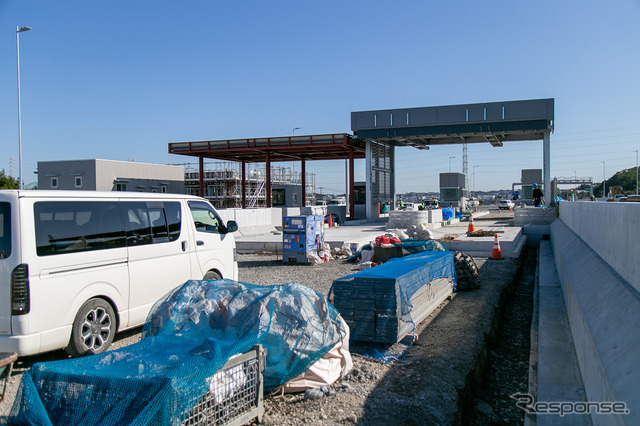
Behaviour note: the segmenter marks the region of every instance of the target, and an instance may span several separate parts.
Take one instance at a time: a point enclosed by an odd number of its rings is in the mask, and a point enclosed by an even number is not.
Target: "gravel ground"
[[[440,307],[437,312],[419,326],[417,342],[411,347],[405,359],[391,364],[383,364],[354,354],[354,368],[351,373],[325,391],[326,396],[315,400],[305,398],[304,394],[286,395],[266,395],[263,423],[268,425],[327,424],[387,424],[392,421],[404,424],[457,423],[464,421],[460,411],[462,403],[470,398],[467,387],[470,379],[478,378],[475,388],[483,386],[479,378],[484,376],[486,366],[479,361],[486,358],[487,348],[486,336],[496,334],[496,313],[505,289],[511,286],[519,273],[520,259],[507,259],[499,261],[475,259],[480,271],[481,290],[458,294]],[[357,272],[357,265],[335,260],[323,265],[284,265],[276,254],[239,254],[239,281],[267,285],[298,281],[326,296],[334,279]],[[8,395],[0,405],[0,422],[5,421],[22,374],[35,362],[63,359],[67,356],[62,350],[42,355],[22,358],[17,361],[7,389]],[[503,412],[495,401],[482,401],[491,408],[490,417],[475,417],[470,421],[481,419],[500,422],[521,423],[519,413]],[[114,350],[140,340],[139,328],[119,335],[113,345]],[[516,389],[507,389],[505,393],[510,394],[526,390],[526,378],[523,384],[515,383]],[[477,402],[472,410],[489,409]]]

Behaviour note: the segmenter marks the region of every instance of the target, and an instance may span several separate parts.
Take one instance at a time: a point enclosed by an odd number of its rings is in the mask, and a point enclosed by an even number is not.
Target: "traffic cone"
[[[495,235],[493,247],[491,259],[502,259],[500,246],[498,236],[496,233]]]
[[[329,216],[328,219],[328,225],[330,229],[333,225],[332,220],[332,216],[331,214],[327,215]]]
[[[475,232],[475,228],[473,219],[473,215],[471,214],[470,213],[468,229],[467,232]]]

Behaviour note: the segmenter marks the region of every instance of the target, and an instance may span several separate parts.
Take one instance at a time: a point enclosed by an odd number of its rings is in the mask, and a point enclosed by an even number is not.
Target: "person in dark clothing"
[[[532,202],[535,207],[541,205],[544,200],[544,195],[542,191],[538,186],[537,183],[533,183],[533,198]]]

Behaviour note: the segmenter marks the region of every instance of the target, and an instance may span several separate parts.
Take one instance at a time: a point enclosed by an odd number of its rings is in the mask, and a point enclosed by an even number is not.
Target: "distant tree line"
[[[632,168],[623,170],[616,173],[610,178],[606,180],[606,190],[613,186],[621,186],[625,195],[636,194],[636,167]],[[603,196],[602,191],[602,182],[594,185],[594,194],[597,196]],[[582,185],[580,189],[588,190],[588,186]]]
[[[18,184],[18,180],[8,175],[6,175],[4,170],[3,168],[0,172],[0,189],[18,189],[19,185]]]

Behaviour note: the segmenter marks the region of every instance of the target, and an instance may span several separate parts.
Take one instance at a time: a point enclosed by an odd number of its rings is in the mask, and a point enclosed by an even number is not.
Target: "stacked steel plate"
[[[398,342],[415,330],[415,326],[421,322],[453,292],[455,284],[455,272],[453,252],[441,252],[423,252],[400,258],[393,258],[381,265],[335,280],[330,291],[330,299],[350,327],[352,340],[359,341],[390,343]]]

